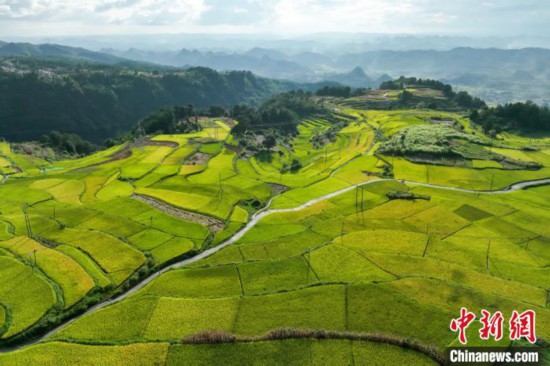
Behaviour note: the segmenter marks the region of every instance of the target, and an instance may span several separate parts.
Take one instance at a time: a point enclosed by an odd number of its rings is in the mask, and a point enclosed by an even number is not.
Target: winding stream
[[[411,185],[469,193],[484,194],[500,194],[513,192],[535,186],[550,185],[550,178],[520,182],[514,184],[506,188],[492,191],[480,191],[422,183],[404,180],[386,179],[379,179],[361,183],[333,192],[311,200],[299,206],[293,208],[273,209],[268,209],[276,196],[271,199],[263,210],[258,211],[244,227],[223,243],[215,247],[210,248],[202,252],[191,258],[186,259],[168,266],[146,278],[118,297],[106,300],[92,307],[82,314],[58,326],[42,336],[28,341],[18,346],[4,349],[0,349],[0,353],[4,353],[23,348],[29,347],[45,340],[66,327],[73,322],[91,313],[124,300],[146,286],[161,275],[171,270],[185,266],[203,259],[235,243],[256,225],[261,219],[272,214],[299,211],[325,200],[341,195],[359,187],[386,181],[395,181]]]

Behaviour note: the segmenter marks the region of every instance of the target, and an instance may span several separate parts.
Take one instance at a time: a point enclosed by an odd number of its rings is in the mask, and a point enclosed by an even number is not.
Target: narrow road
[[[437,185],[426,183],[421,183],[410,181],[404,180],[400,181],[409,185],[426,187],[447,190],[469,193],[484,194],[501,194],[513,192],[525,189],[531,187],[539,186],[550,185],[550,178],[546,178],[544,179],[536,180],[519,182],[512,185],[503,189],[490,191],[486,190],[472,190],[452,187],[446,186]]]
[[[276,213],[293,212],[302,210],[323,201],[351,191],[356,188],[386,181],[397,181],[393,179],[377,179],[348,187],[322,196],[311,200],[299,206],[293,208],[277,209],[268,209],[275,197],[272,198],[264,209],[257,212],[247,224],[230,238],[218,246],[208,249],[191,258],[175,263],[153,274],[136,285],[123,294],[115,298],[104,301],[89,309],[83,314],[60,325],[41,337],[29,341],[16,347],[5,349],[0,349],[0,353],[4,353],[32,346],[47,339],[63,329],[73,322],[91,313],[106,307],[117,303],[127,298],[142,289],[161,275],[171,270],[185,266],[203,259],[235,243],[256,225],[259,221],[265,217]],[[500,194],[514,192],[531,187],[545,185],[550,185],[550,178],[547,178],[538,180],[519,182],[503,189],[491,191],[480,191],[457,188],[403,180],[398,181],[413,186],[418,186],[477,194]]]

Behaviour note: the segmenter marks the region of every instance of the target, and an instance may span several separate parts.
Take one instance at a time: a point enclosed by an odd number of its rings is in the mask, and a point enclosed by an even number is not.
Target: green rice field
[[[341,105],[338,114],[343,126],[321,147],[316,137],[332,128],[332,119],[315,116],[302,120],[290,143],[281,143],[265,155],[242,153],[228,123],[219,120],[204,120],[202,131],[185,135],[160,135],[126,143],[80,159],[51,162],[12,152],[8,143],[0,143],[0,284],[0,365],[118,365],[207,365],[223,359],[226,364],[339,364],[424,365],[437,364],[446,347],[459,345],[458,336],[448,326],[463,306],[479,315],[481,310],[500,311],[508,318],[513,311],[535,310],[537,338],[550,341],[550,185],[495,193],[519,182],[550,178],[550,147],[547,140],[530,142],[537,149],[521,150],[522,138],[506,133],[496,142],[472,128],[468,118],[456,113],[425,110],[368,111]],[[428,154],[444,135],[428,132],[440,120],[451,121],[460,129],[460,156],[454,164]],[[406,134],[429,134],[418,149],[397,153],[386,147]],[[501,341],[482,341],[472,325],[467,334],[470,346],[511,345],[507,328]],[[301,163],[297,172],[286,169],[293,160]],[[209,255],[198,260],[193,257],[206,250]],[[3,352],[3,348],[18,346],[22,348]]]

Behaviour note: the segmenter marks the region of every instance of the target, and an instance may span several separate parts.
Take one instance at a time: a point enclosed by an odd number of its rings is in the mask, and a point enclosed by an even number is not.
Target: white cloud
[[[9,19],[25,19],[34,18],[55,21],[72,21],[77,20],[86,23],[108,23],[141,24],[153,23],[168,24],[178,24],[195,21],[209,8],[203,0],[77,0],[0,0],[0,15]]]
[[[239,14],[243,14],[248,13],[250,12],[246,9],[241,7],[234,7],[233,10],[234,13]]]
[[[202,32],[219,33],[225,31],[255,33],[307,33],[336,31],[344,32],[393,33],[441,33],[470,34],[475,33],[498,34],[529,31],[533,34],[545,33],[550,6],[538,0],[524,0],[520,2],[513,0],[456,0],[452,2],[436,0],[0,0],[0,37],[10,30],[24,29],[29,23],[34,26],[24,32],[41,35],[43,30],[50,32],[58,28],[60,32],[71,28],[76,33],[89,32],[95,25],[97,33],[113,32],[125,33],[139,31],[143,33],[156,32]]]
[[[442,24],[447,23],[449,22],[457,19],[457,16],[447,14],[440,12],[439,12],[429,16],[429,18],[433,23]]]
[[[291,32],[305,33],[330,31],[384,33],[421,32],[431,29],[432,25],[444,23],[455,20],[457,17],[439,9],[438,3],[433,0],[365,0],[361,1],[339,0],[279,0],[272,4],[271,16],[264,22],[270,27]]]

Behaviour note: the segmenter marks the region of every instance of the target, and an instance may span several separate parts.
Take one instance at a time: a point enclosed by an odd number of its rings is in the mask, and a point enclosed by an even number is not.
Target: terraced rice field
[[[270,161],[234,152],[234,137],[222,121],[206,121],[202,132],[186,135],[165,135],[113,148],[82,159],[47,164],[45,171],[23,156],[14,159],[8,145],[0,145],[2,157],[19,168],[0,187],[0,346],[65,324],[36,344],[0,355],[0,364],[113,364],[123,359],[127,364],[208,364],[222,356],[228,364],[261,363],[362,364],[433,364],[444,347],[458,344],[457,335],[449,330],[449,323],[463,306],[477,313],[482,309],[509,313],[533,308],[537,313],[537,336],[550,340],[550,312],[548,300],[550,285],[550,232],[547,226],[550,189],[545,186],[492,195],[483,191],[505,188],[516,182],[550,177],[550,146],[536,151],[521,151],[512,143],[494,149],[501,156],[542,164],[540,170],[507,169],[491,160],[476,159],[471,165],[458,167],[416,163],[406,157],[376,154],[381,141],[408,127],[450,119],[470,128],[466,118],[441,111],[369,111],[344,109],[350,120],[325,147],[315,148],[312,137],[330,128],[330,120],[315,118],[304,120],[291,146],[282,143]],[[223,243],[250,222],[254,222],[236,242],[207,257],[154,276],[161,268]],[[120,300],[89,311],[70,324],[64,320],[107,298],[131,289],[147,277],[147,284]],[[218,344],[197,344],[197,333],[219,331],[234,341]],[[388,340],[414,339],[435,353],[400,347]],[[277,338],[272,331],[287,327],[304,337]],[[292,158],[302,163],[299,172],[281,172]],[[429,199],[390,199],[395,191]],[[256,222],[253,214],[268,204],[271,211]],[[329,339],[314,339],[312,331],[331,331]],[[486,345],[471,328],[468,334],[473,344]],[[432,184],[428,186],[407,185],[400,180]],[[440,189],[435,186],[457,187],[471,192]],[[382,334],[386,342],[373,341],[373,334]],[[393,173],[396,180],[377,180]],[[345,190],[318,202],[312,200]],[[500,345],[509,345],[506,334]]]

